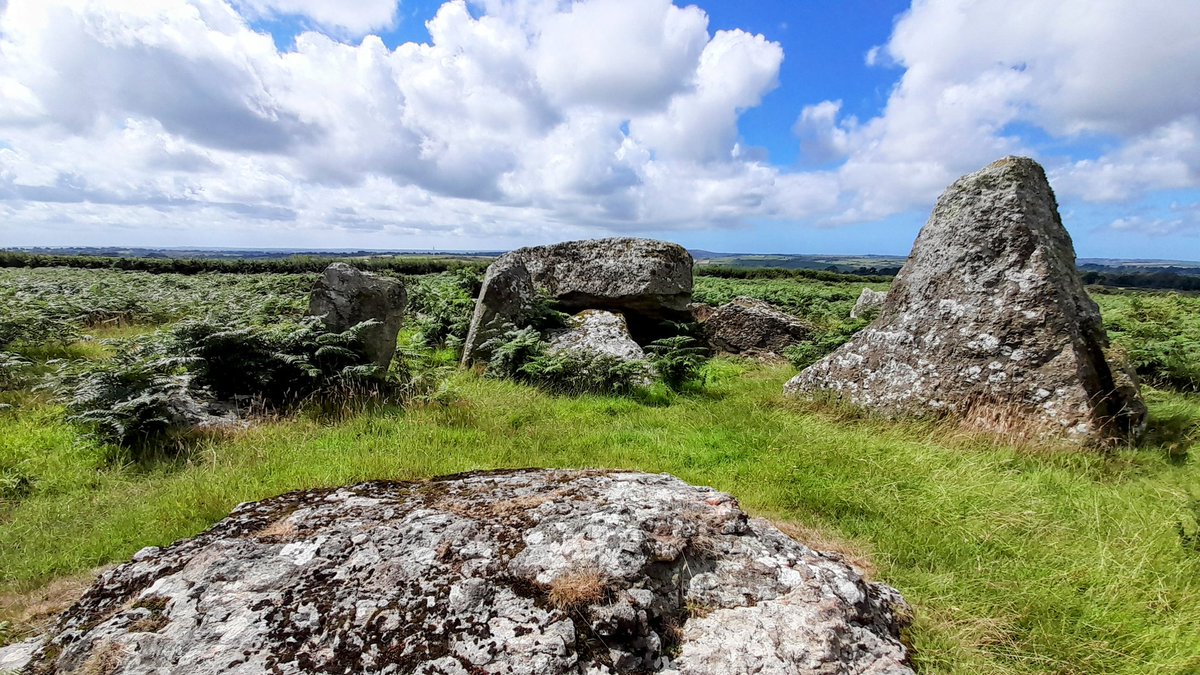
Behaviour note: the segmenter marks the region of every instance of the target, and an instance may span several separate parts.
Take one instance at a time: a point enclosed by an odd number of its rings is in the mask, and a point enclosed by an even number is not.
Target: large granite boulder
[[[479,347],[511,326],[524,327],[542,297],[559,310],[572,314],[587,309],[598,309],[623,314],[635,338],[643,342],[654,338],[661,322],[665,320],[687,321],[692,288],[692,257],[683,247],[668,242],[629,238],[609,238],[518,249],[500,257],[489,267],[484,279],[464,349],[463,364],[486,359]]]
[[[810,326],[794,316],[778,309],[764,301],[746,297],[739,297],[715,309],[692,311],[693,316],[701,326],[702,333],[709,346],[715,351],[759,357],[780,357],[787,348],[811,338],[812,330]]]
[[[32,673],[403,673],[552,675],[569,673],[790,674],[817,673],[912,674],[900,636],[909,612],[896,590],[867,580],[837,556],[810,550],[764,521],[748,519],[732,497],[663,475],[590,471],[519,471],[472,474],[418,483],[373,482],[340,489],[304,491],[239,506],[229,517],[195,538],[137,553],[132,561],[102,575],[82,599],[62,615],[31,663]]]
[[[378,324],[368,327],[362,334],[363,344],[370,360],[384,369],[388,367],[394,355],[398,333],[403,320],[407,294],[403,283],[399,280],[361,271],[345,263],[332,263],[317,281],[310,295],[309,315],[322,317],[323,322],[331,331],[342,332],[364,321],[373,320]]]
[[[788,382],[784,391],[793,395],[823,392],[886,414],[921,415],[954,413],[971,425],[1026,436],[1057,435],[1088,442],[1135,438],[1144,428],[1146,411],[1133,379],[1106,359],[1107,340],[1097,305],[1090,299],[1076,269],[1073,245],[1059,217],[1055,197],[1041,167],[1029,158],[1007,157],[958,180],[942,194],[889,293],[877,319],[847,343]]]

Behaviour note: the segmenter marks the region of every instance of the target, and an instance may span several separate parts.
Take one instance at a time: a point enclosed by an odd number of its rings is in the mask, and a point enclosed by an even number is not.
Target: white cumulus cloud
[[[291,232],[278,246],[340,230],[481,240],[724,225],[819,203],[806,198],[779,199],[783,176],[740,144],[738,116],[776,86],[783,51],[777,43],[738,30],[709,33],[705,12],[662,0],[581,0],[577,2],[445,2],[427,24],[430,41],[389,48],[373,34],[351,43],[343,35],[391,25],[396,3],[279,0],[141,0],[135,4],[86,0],[11,0],[0,16],[0,90],[8,94],[0,106],[0,195],[9,223],[23,224],[27,233],[45,225],[50,209],[82,230],[108,219],[136,228],[169,218],[179,227],[242,220],[247,228]],[[339,30],[302,32],[285,52],[250,23],[260,17],[299,13],[318,26]]]
[[[234,0],[234,6],[243,13],[253,18],[303,17],[317,26],[356,35],[364,35],[371,31],[392,28],[397,22],[398,0]]]
[[[834,219],[846,221],[870,220],[928,204],[954,178],[1007,153],[1032,153],[1048,165],[1061,195],[1092,201],[1128,200],[1162,189],[1200,187],[1200,155],[1196,151],[1200,89],[1200,3],[1159,0],[1132,3],[1121,0],[918,0],[897,22],[889,42],[866,53],[867,63],[904,69],[881,114],[865,121],[838,117],[840,102],[827,101],[807,106],[797,118],[796,131],[806,158],[814,162],[837,160],[844,210]],[[1051,147],[1043,153],[1020,127],[1034,128],[1057,141],[1108,148],[1100,157],[1074,160]]]

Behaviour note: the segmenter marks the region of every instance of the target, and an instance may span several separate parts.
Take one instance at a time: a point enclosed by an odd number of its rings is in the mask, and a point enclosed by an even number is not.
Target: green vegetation
[[[0,250],[0,268],[39,268],[56,267],[137,271],[159,274],[178,274],[189,275],[207,273],[240,274],[290,274],[322,271],[333,262],[350,262],[361,269],[396,274],[430,274],[461,269],[476,270],[487,268],[487,260],[441,256],[371,257],[350,258],[298,255],[281,258],[247,259],[212,258],[128,257],[109,257],[78,255],[35,254]]]
[[[1095,294],[1095,298],[1101,306],[1106,326],[1114,345],[1128,362],[1133,366],[1142,380],[1156,385],[1200,392],[1200,297],[1184,296],[1174,293],[1155,295],[1140,293],[1122,293],[1118,294]]]
[[[139,345],[186,334],[201,318],[235,330],[280,325],[300,314],[311,275],[177,276],[105,270],[0,270],[0,325],[23,325],[17,310],[61,323],[50,332],[27,332],[0,346],[0,382],[5,382],[0,415],[0,593],[19,594],[58,578],[126,559],[145,545],[163,545],[203,530],[238,504],[290,490],[373,479],[415,479],[476,469],[510,467],[607,467],[669,473],[735,494],[750,512],[790,525],[820,548],[835,548],[874,567],[873,576],[896,586],[914,606],[916,622],[909,635],[921,673],[1200,673],[1200,468],[1192,450],[1200,431],[1200,396],[1192,392],[1200,309],[1192,297],[1097,295],[1117,347],[1160,389],[1147,389],[1152,428],[1146,445],[1102,454],[1043,447],[1015,447],[933,423],[887,423],[833,408],[785,400],[780,388],[795,369],[726,359],[688,363],[683,391],[655,398],[594,394],[576,395],[456,369],[456,344],[476,276],[455,271],[409,281],[410,309],[418,313],[402,336],[397,374],[426,382],[426,394],[330,417],[313,408],[195,437],[177,454],[133,459],[69,421],[63,403],[35,385],[58,368],[96,367],[111,373]],[[697,278],[697,299],[718,304],[741,294],[765,299],[804,317],[827,342],[854,329],[846,317],[863,283],[812,280]],[[118,321],[90,320],[89,307],[130,312]],[[17,619],[0,640],[23,637],[18,611],[0,621]],[[685,361],[688,346],[680,340],[660,351]],[[517,369],[533,360],[516,354]],[[175,364],[195,376],[195,365]]]
[[[552,353],[536,328],[531,326],[519,329],[513,329],[484,343],[481,348],[491,354],[485,372],[491,378],[505,378],[533,385],[554,393],[563,394],[595,393],[622,396],[633,395],[650,380],[650,373],[644,363],[626,360],[610,355],[560,351]]]

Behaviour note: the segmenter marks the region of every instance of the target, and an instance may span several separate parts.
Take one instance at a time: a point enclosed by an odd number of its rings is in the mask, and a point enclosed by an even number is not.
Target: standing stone
[[[398,332],[403,319],[407,295],[403,283],[397,280],[358,270],[345,263],[338,262],[330,265],[315,285],[310,296],[309,315],[322,317],[325,325],[331,331],[342,332],[364,321],[374,320],[379,323],[362,332],[364,348],[371,361],[385,369],[389,366],[395,351]]]
[[[796,317],[780,310],[766,302],[748,297],[739,297],[726,304],[708,311],[692,311],[708,344],[713,350],[733,354],[762,357],[780,357],[786,349],[810,338],[812,333],[811,327]]]
[[[500,257],[489,268],[485,275],[468,336],[464,346],[463,364],[467,365],[487,357],[480,349],[485,342],[510,327],[522,327],[541,296],[560,310],[571,313],[594,309],[619,313],[624,316],[634,337],[640,341],[653,338],[660,322],[665,320],[688,321],[692,287],[692,257],[682,246],[668,242],[629,238],[609,238],[518,249]]]
[[[865,318],[869,315],[874,314],[882,308],[887,295],[886,293],[867,288],[863,288],[861,293],[849,315],[851,319]]]
[[[1054,196],[1042,168],[1034,160],[1009,156],[956,181],[939,199],[875,321],[847,343],[788,382],[784,392],[793,395],[827,392],[857,405],[889,415],[957,414],[971,426],[1035,437],[1059,435],[1083,442],[1136,438],[1145,427],[1146,408],[1131,377],[1108,363],[1105,352],[1108,344],[1097,305],[1089,298],[1076,268],[1073,244],[1061,221]]]

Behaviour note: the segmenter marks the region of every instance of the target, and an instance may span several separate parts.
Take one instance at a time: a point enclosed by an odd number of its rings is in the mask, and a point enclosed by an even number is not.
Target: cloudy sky
[[[490,249],[608,234],[653,235],[712,250],[813,253],[906,253],[939,192],[954,179],[1006,154],[1029,154],[1046,165],[1080,256],[1200,259],[1200,3],[1193,0],[717,0],[449,0],[0,0],[0,245],[107,245]]]

